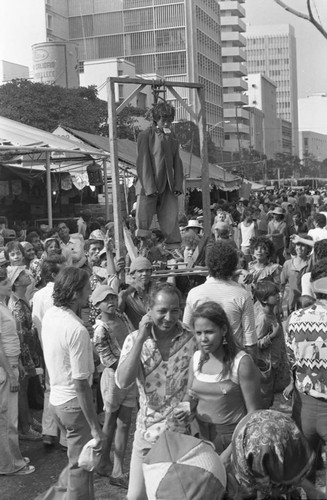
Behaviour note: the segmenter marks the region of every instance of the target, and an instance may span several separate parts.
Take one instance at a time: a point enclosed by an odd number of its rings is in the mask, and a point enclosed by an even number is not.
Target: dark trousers
[[[156,213],[157,215],[160,228],[166,240],[166,246],[169,248],[179,248],[181,241],[181,239],[178,222],[178,196],[174,195],[167,184],[164,192],[159,195],[148,196],[140,194],[137,198],[136,217],[136,221],[137,229],[135,233],[137,237],[149,237],[151,233],[150,228],[154,214]]]

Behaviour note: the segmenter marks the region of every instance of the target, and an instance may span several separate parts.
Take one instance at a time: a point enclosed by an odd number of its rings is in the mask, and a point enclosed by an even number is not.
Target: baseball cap
[[[105,237],[103,233],[100,229],[95,229],[97,230],[92,231],[89,237],[89,240],[95,240],[104,242]]]
[[[95,289],[91,295],[91,300],[94,305],[98,303],[103,301],[108,295],[113,295],[117,296],[117,294],[112,288],[107,285],[100,285],[95,288]]]
[[[152,265],[150,261],[146,258],[141,256],[139,256],[132,261],[130,268],[130,274],[132,274],[137,270],[142,271],[140,270],[148,269],[152,270]]]

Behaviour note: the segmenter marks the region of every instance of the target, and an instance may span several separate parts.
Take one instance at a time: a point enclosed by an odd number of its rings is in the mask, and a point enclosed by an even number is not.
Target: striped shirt
[[[257,344],[257,336],[255,328],[254,311],[253,302],[251,294],[235,282],[231,280],[222,280],[211,277],[208,277],[205,283],[193,288],[189,293],[187,297],[183,320],[186,325],[190,325],[192,313],[197,306],[208,301],[214,301],[218,303],[222,306],[226,313],[236,340],[242,346],[251,346]]]

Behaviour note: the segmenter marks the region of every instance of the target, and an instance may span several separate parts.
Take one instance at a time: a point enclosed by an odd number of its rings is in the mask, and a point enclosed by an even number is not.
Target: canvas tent
[[[46,171],[47,189],[47,197],[48,219],[49,226],[52,227],[52,208],[51,185],[51,171],[69,171],[100,159],[105,159],[108,154],[90,146],[75,143],[67,139],[56,136],[50,133],[0,116],[0,165],[23,168],[31,171],[36,169]]]

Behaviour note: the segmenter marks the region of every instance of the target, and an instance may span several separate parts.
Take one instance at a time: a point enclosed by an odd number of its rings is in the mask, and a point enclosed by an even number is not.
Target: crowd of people
[[[33,227],[8,229],[5,220],[1,226],[0,279],[0,475],[24,476],[33,473],[35,468],[20,450],[19,440],[39,441],[49,448],[58,441],[67,450],[68,464],[44,498],[65,498],[69,500],[93,499],[93,473],[108,477],[111,484],[127,490],[127,500],[145,500],[149,497],[143,459],[158,451],[158,440],[166,431],[193,436],[211,443],[227,472],[226,498],[301,498],[300,487],[306,492],[307,498],[327,498],[313,486],[327,435],[327,194],[323,191],[280,189],[259,194],[231,203],[221,200],[211,206],[211,235],[203,235],[203,217],[200,210],[179,218],[181,246],[166,245],[164,236],[155,224],[147,237],[135,236],[135,212],[126,220],[138,257],[116,258],[114,224],[85,210],[78,220],[60,221],[54,229]],[[271,409],[277,392],[292,400],[292,419]],[[89,470],[78,465],[81,452],[89,441],[97,460]],[[124,461],[134,410],[137,414],[129,472],[124,469]],[[36,420],[34,409],[42,410],[42,421]]]

